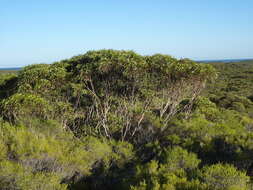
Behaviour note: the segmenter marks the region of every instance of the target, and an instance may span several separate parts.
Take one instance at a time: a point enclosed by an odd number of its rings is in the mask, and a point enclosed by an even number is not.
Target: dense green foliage
[[[253,64],[249,62],[239,63],[213,63],[209,64],[197,63],[187,59],[178,60],[167,55],[142,56],[130,51],[102,50],[98,51],[90,51],[82,55],[48,65],[42,64],[27,66],[17,73],[0,73],[0,189],[7,190],[55,190],[60,189],[83,190],[87,189],[158,190],[250,190],[252,185],[251,178],[253,171]]]

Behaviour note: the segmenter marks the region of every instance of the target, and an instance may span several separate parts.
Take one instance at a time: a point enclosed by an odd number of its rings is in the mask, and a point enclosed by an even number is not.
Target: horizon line
[[[228,58],[224,59],[190,59],[197,62],[228,62],[243,61],[248,61],[253,60],[253,58],[237,58],[231,59]],[[24,66],[18,66],[4,67],[0,66],[0,69],[16,69],[25,67],[29,65],[38,64],[42,64],[40,63],[31,63],[33,64],[28,64]],[[41,63],[44,64],[50,64],[55,63],[53,62],[51,63]],[[179,58],[182,59],[184,58]]]

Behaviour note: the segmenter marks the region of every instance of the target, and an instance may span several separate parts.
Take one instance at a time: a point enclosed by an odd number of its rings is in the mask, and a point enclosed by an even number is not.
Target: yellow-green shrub
[[[9,161],[3,161],[1,162],[0,163],[0,185],[1,189],[16,190],[14,189],[31,190],[62,190],[67,189],[67,185],[61,184],[60,185],[61,178],[55,174],[51,173],[34,173],[30,170],[28,168],[24,168],[21,164]]]

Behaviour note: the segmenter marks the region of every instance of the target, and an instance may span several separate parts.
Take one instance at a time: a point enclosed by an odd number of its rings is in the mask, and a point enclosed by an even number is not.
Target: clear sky
[[[185,57],[198,60],[211,59],[253,58],[253,0],[88,0],[0,0],[0,67],[14,67],[43,62],[49,63],[84,53],[88,50],[103,49],[122,49],[133,50],[141,54],[147,54],[162,53],[171,55],[178,58]]]

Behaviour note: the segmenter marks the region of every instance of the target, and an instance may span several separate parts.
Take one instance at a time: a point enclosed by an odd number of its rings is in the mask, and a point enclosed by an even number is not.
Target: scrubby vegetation
[[[253,66],[252,62],[238,63],[213,63],[209,64],[197,63],[187,59],[178,60],[167,55],[142,56],[130,51],[102,50],[98,51],[90,51],[82,55],[48,65],[42,64],[27,66],[17,73],[10,73],[0,74],[0,189],[7,190],[55,190],[59,189],[82,190],[118,190],[250,190],[252,185],[251,176],[253,176]]]

